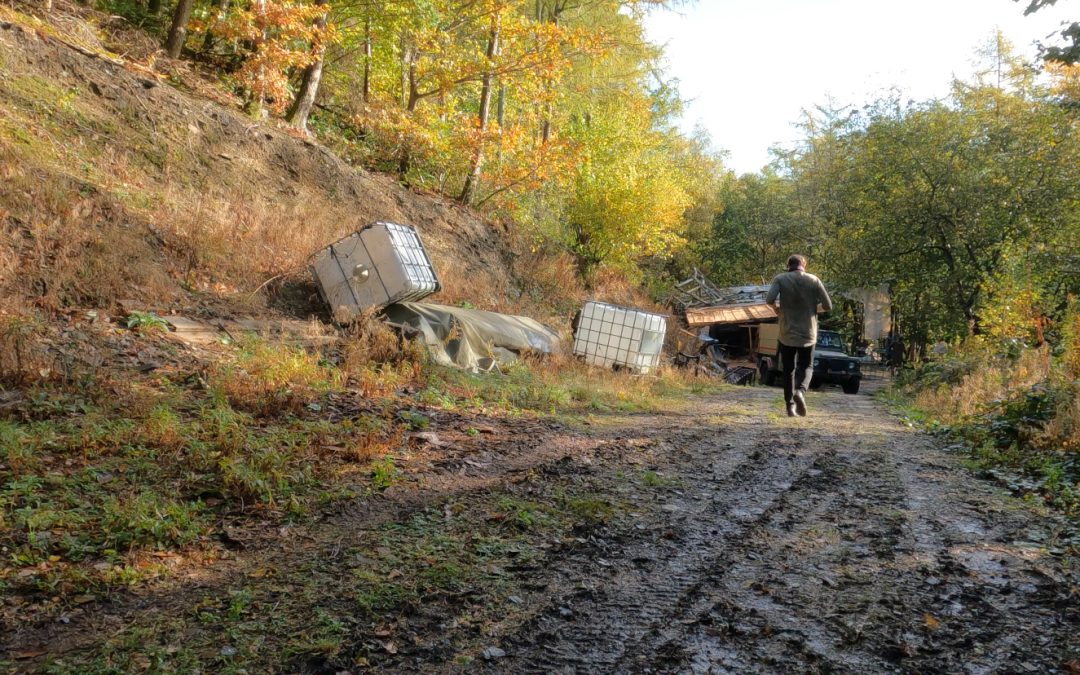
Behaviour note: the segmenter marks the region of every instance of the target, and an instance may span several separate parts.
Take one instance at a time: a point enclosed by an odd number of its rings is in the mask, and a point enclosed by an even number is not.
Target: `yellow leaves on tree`
[[[579,123],[578,131],[587,154],[575,181],[572,198],[566,213],[571,247],[578,257],[583,271],[588,272],[601,263],[624,268],[642,256],[667,254],[683,244],[682,232],[683,216],[693,201],[687,187],[693,178],[682,174],[681,167],[674,162],[670,146],[673,136],[653,128],[648,99],[643,97],[619,109],[610,109],[591,114],[587,122]]]
[[[352,157],[378,169],[396,171],[414,186],[457,195],[464,203],[498,209],[534,234],[552,238],[575,253],[584,272],[603,264],[627,270],[643,257],[669,254],[683,245],[688,215],[709,223],[719,164],[709,151],[670,127],[678,105],[670,84],[655,80],[661,51],[649,44],[640,19],[651,0],[601,0],[585,2],[498,0],[387,0],[339,6],[334,12],[342,31],[324,87],[329,113],[345,131]]]
[[[571,67],[573,58],[593,58],[605,49],[603,32],[537,22],[516,16],[504,22],[500,30],[502,50],[489,66],[504,95],[504,105],[513,110],[513,114],[481,129],[475,116],[469,118],[468,132],[463,138],[473,154],[484,152],[489,158],[482,170],[483,183],[487,186],[485,200],[511,190],[533,190],[550,181],[558,181],[570,175],[577,158],[578,144],[568,137],[560,137],[557,131],[538,135],[552,113],[564,101],[559,85]]]
[[[544,186],[555,187],[565,185],[578,159],[579,145],[569,138],[558,136],[552,137],[545,143],[538,141],[535,131],[536,126],[516,123],[503,127],[497,127],[486,132],[483,139],[472,140],[473,144],[483,143],[494,157],[485,164],[483,173],[485,189],[479,203],[494,200],[504,204],[503,196],[536,190]]]
[[[1046,69],[1051,78],[1051,85],[1054,92],[1073,102],[1080,102],[1080,63],[1068,64],[1049,60],[1046,64]]]
[[[608,47],[604,30],[538,20],[519,3],[502,0],[429,0],[422,11],[397,12],[398,3],[387,2],[374,22],[364,21],[362,33],[348,29],[342,44],[371,42],[370,97],[354,109],[350,121],[370,139],[376,165],[389,169],[391,162],[415,184],[445,191],[455,190],[472,171],[482,186],[471,201],[478,203],[526,190],[570,171],[573,142],[540,132],[560,102],[560,83],[577,58],[590,58]]]

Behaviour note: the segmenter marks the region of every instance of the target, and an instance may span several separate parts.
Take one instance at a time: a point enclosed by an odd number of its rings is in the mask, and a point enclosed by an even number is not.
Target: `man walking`
[[[765,301],[777,312],[779,319],[779,353],[782,370],[786,408],[789,416],[803,416],[807,414],[805,393],[813,376],[812,362],[813,352],[817,337],[817,312],[832,310],[832,302],[822,282],[815,276],[805,271],[806,258],[800,255],[791,255],[787,262],[788,271],[778,275],[773,279]]]

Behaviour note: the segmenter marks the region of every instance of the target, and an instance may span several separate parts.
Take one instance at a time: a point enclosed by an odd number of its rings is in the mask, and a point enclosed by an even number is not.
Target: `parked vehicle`
[[[842,337],[834,331],[819,330],[814,354],[813,365],[814,373],[811,383],[811,388],[817,388],[824,384],[840,385],[846,394],[856,394],[859,390],[862,376],[859,359],[846,353]],[[781,374],[782,368],[778,351],[778,341],[779,325],[774,324],[761,324],[758,328],[757,355],[760,378],[765,385],[773,385]]]

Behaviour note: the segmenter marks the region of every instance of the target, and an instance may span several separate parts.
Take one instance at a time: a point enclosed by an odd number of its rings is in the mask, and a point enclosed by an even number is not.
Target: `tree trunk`
[[[320,53],[316,61],[308,66],[305,70],[297,96],[287,116],[287,121],[301,131],[307,132],[307,121],[314,104],[320,82],[324,64],[323,54]]]
[[[403,30],[400,36],[399,52],[400,50],[400,85],[401,93],[400,100],[402,107],[406,106],[408,99],[408,79],[409,51],[406,46],[406,35]]]
[[[406,49],[404,32],[402,38],[402,93],[406,112],[412,114],[419,102],[420,98],[416,77],[416,70],[411,47]],[[408,139],[404,139],[399,160],[399,174],[401,178],[405,178],[411,166],[411,152]]]
[[[299,90],[292,106],[287,115],[287,121],[301,131],[307,132],[306,125],[318,91],[324,64],[325,46],[321,41],[321,34],[326,30],[328,13],[324,13],[314,21],[319,34],[315,39],[313,50],[315,54],[315,61],[305,68]],[[327,0],[314,0],[314,6],[322,6],[326,5]]]
[[[165,51],[170,58],[179,58],[187,36],[187,25],[189,21],[193,6],[193,0],[179,0],[174,12],[172,21],[165,45]]]
[[[500,17],[496,13],[493,17],[486,54],[488,67],[483,76],[478,119],[479,135],[470,170],[467,176],[459,200],[467,205],[472,199],[481,175],[484,156],[484,134],[486,130],[490,113],[490,108],[494,61],[499,49],[499,29]]]
[[[371,25],[371,18],[369,14],[365,19],[364,65],[363,70],[362,93],[362,99],[365,104],[369,101],[372,52]]]
[[[559,26],[560,16],[566,5],[558,1],[554,3],[551,11],[546,18],[540,10],[540,3],[537,4],[537,18],[538,22],[542,22],[546,20],[556,26]],[[544,117],[541,126],[541,140],[544,145],[549,141],[552,131],[552,119],[554,112],[553,107],[549,102],[545,106]]]
[[[497,100],[497,112],[496,116],[497,122],[500,128],[504,126],[505,114],[506,90],[505,85],[501,85],[499,88]]]

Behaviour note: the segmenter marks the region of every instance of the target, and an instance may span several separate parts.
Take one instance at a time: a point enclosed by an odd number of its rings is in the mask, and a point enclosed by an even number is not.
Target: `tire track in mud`
[[[630,648],[680,612],[716,568],[726,563],[738,541],[765,520],[795,483],[803,479],[816,460],[806,433],[798,432],[788,439],[772,430],[765,434],[740,435],[737,443],[724,442],[724,430],[696,429],[676,434],[675,442],[690,440],[693,462],[681,467],[682,490],[659,507],[661,512],[669,515],[665,523],[620,550],[618,562],[601,561],[609,566],[603,579],[580,574],[579,559],[569,559],[558,574],[561,585],[574,589],[549,598],[547,606],[505,643],[512,658],[499,665],[499,670],[518,672],[578,672],[619,670]]]
[[[767,518],[744,540],[741,547],[728,553],[725,565],[703,582],[696,596],[680,616],[641,642],[626,662],[626,670],[667,671],[680,666],[699,673],[715,669],[743,671],[798,662],[807,670],[868,672],[885,669],[888,663],[872,654],[853,653],[846,648],[871,619],[875,607],[870,599],[884,596],[883,579],[860,579],[851,584],[859,597],[846,599],[832,571],[812,560],[800,559],[799,550],[813,547],[813,542],[803,540],[830,526],[836,529],[830,536],[854,542],[870,530],[869,543],[853,547],[849,555],[859,559],[889,558],[898,526],[868,517],[867,500],[861,493],[868,485],[847,480],[851,474],[868,469],[831,450],[827,450],[819,457],[803,479],[793,486]],[[889,505],[877,502],[874,510],[888,510]],[[885,488],[896,484],[886,479],[878,482]],[[847,519],[836,514],[852,514]]]
[[[869,397],[815,394],[810,419],[763,418],[759,411],[776,397],[774,391],[744,390],[756,409],[712,433],[703,425],[655,429],[686,461],[672,464],[682,478],[682,489],[663,500],[634,535],[552,558],[545,575],[556,589],[530,619],[502,637],[507,657],[487,667],[500,672],[999,672],[1072,672],[1080,658],[1080,603],[1071,574],[1016,538],[1043,521],[1003,500],[1001,493],[958,467],[958,460],[925,435],[901,427]]]
[[[998,672],[1002,667],[1015,672],[1071,672],[1080,649],[1075,611],[1061,611],[1071,593],[1068,582],[1039,571],[1011,541],[1009,528],[1032,521],[1014,510],[1002,519],[1001,504],[988,486],[975,480],[924,436],[898,430],[868,399],[839,402],[827,399],[834,415],[815,426],[836,432],[829,453],[807,473],[816,475],[797,484],[763,525],[755,529],[735,564],[702,585],[699,600],[682,616],[636,646],[636,659],[628,659],[616,670],[640,672],[744,672],[749,670],[779,672]]]

